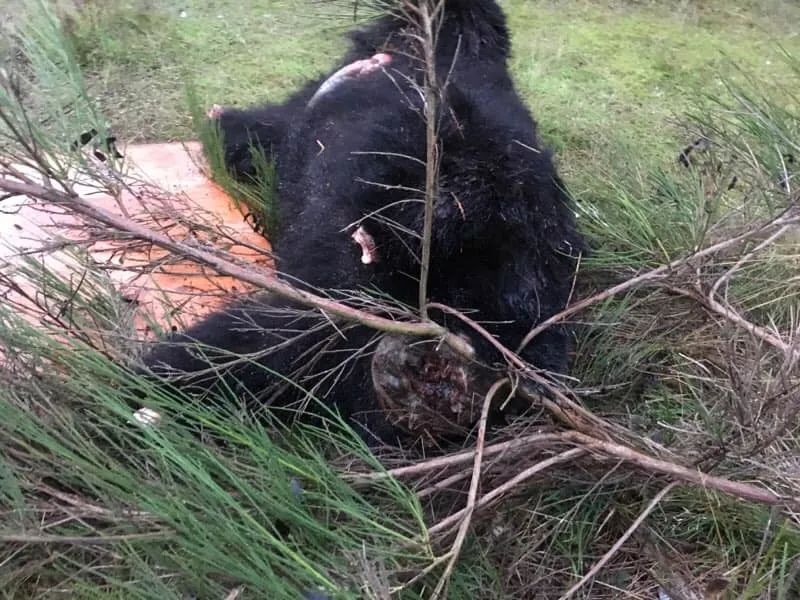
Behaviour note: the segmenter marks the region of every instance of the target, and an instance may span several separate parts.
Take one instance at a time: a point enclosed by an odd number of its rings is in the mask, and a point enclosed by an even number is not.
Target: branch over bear
[[[371,290],[406,305],[417,305],[424,209],[426,127],[421,89],[425,72],[408,21],[388,13],[351,35],[351,49],[330,74],[309,83],[283,103],[244,110],[215,107],[210,115],[220,121],[227,167],[241,179],[256,176],[250,145],[258,146],[274,161],[277,177],[278,226],[272,241],[281,278],[346,301],[358,290]],[[539,142],[534,120],[516,92],[508,70],[510,43],[505,17],[495,0],[447,0],[435,56],[442,97],[439,124],[441,156],[439,193],[435,202],[428,299],[466,312],[512,350],[532,327],[565,307],[571,287],[577,254],[583,247],[568,200],[549,153]],[[377,437],[392,436],[392,427],[376,404],[368,360],[376,333],[364,327],[331,322],[311,309],[301,309],[275,297],[259,297],[215,314],[174,339],[162,342],[145,357],[150,369],[164,373],[171,369],[189,374],[183,381],[197,389],[225,388],[260,405],[285,406],[304,397],[303,387]],[[559,325],[540,334],[525,350],[522,357],[537,367],[557,372],[566,371],[569,332]],[[491,345],[456,318],[433,309],[431,317],[470,338],[484,362],[499,359]],[[194,340],[219,350],[200,355],[175,342]]]

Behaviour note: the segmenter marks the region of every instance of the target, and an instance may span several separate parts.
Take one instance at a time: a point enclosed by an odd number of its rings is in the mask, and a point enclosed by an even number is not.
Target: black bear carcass
[[[254,146],[274,161],[278,181],[277,198],[278,222],[272,240],[280,277],[343,301],[352,301],[355,293],[369,290],[402,305],[417,305],[424,209],[426,130],[420,49],[408,21],[389,13],[351,35],[351,48],[332,74],[311,82],[283,103],[244,110],[215,107],[210,116],[218,121],[223,135],[226,164],[235,176],[246,179],[256,176],[252,152]],[[429,301],[465,311],[507,347],[514,349],[532,327],[565,307],[582,243],[570,204],[549,152],[540,145],[534,120],[516,92],[508,70],[509,34],[503,13],[494,0],[447,0],[436,47],[436,68],[441,97],[438,121],[440,155],[438,196],[435,200],[428,294]],[[361,326],[332,322],[317,311],[264,295],[219,312],[177,337],[160,343],[144,359],[151,371],[183,373],[182,383],[200,390],[224,387],[256,402],[277,407],[292,405],[311,392],[372,435],[385,439],[393,435],[393,422],[377,399],[370,371],[371,353],[377,342],[376,332]],[[561,325],[541,333],[522,353],[533,366],[560,373],[567,369],[569,332]],[[492,346],[457,318],[433,309],[430,317],[469,337],[484,363],[499,359]],[[207,349],[201,354],[179,342],[197,341]]]

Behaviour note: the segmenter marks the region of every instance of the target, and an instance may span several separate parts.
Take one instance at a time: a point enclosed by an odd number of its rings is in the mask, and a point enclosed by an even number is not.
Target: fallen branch
[[[160,539],[172,537],[173,533],[169,531],[156,531],[142,533],[100,536],[68,536],[48,535],[0,534],[0,543],[41,544],[69,544],[73,545],[82,544],[96,545],[110,543]]]
[[[174,253],[211,267],[221,274],[233,277],[294,301],[315,307],[321,311],[384,332],[422,337],[441,338],[456,352],[469,358],[474,357],[474,351],[466,340],[449,332],[443,327],[431,321],[419,322],[398,321],[381,317],[355,309],[343,304],[296,288],[270,275],[253,269],[252,265],[242,266],[204,250],[183,242],[175,241],[166,236],[141,225],[130,219],[116,215],[93,204],[76,194],[64,192],[29,181],[22,182],[0,176],[0,189],[13,194],[30,196],[55,205],[66,207],[77,213]]]
[[[589,297],[579,301],[540,323],[525,336],[515,352],[520,353],[535,337],[548,328],[591,306],[639,286],[663,279],[671,272],[693,261],[711,256],[754,237],[771,231],[777,228],[779,232],[784,227],[800,223],[800,216],[793,210],[789,209],[770,221],[734,237],[730,238],[681,258],[636,276]]]
[[[792,361],[800,355],[800,348],[786,342],[779,336],[745,318],[730,306],[726,306],[717,300],[713,294],[706,295],[697,290],[668,286],[668,291],[693,299],[710,312],[722,317],[747,332],[754,337],[768,344],[783,353],[788,360]]]
[[[492,503],[521,483],[526,481],[535,475],[555,465],[568,462],[587,453],[582,448],[573,448],[545,460],[541,461],[526,469],[482,497],[476,504],[475,509],[482,508]],[[430,536],[446,532],[464,516],[466,509],[462,509],[439,522],[427,531]]]
[[[500,453],[517,451],[527,447],[568,443],[577,447],[529,467],[476,502],[472,510],[482,508],[517,485],[529,479],[535,474],[551,466],[590,452],[628,463],[648,472],[667,476],[681,482],[716,491],[745,500],[772,506],[783,506],[800,507],[800,498],[779,495],[766,489],[750,484],[739,482],[705,473],[700,470],[650,456],[630,447],[597,438],[575,431],[557,433],[535,434],[514,440],[487,446],[482,451],[482,458]],[[355,483],[367,483],[391,477],[406,477],[467,463],[476,458],[477,449],[466,451],[383,472],[345,476]],[[441,533],[465,516],[467,509],[462,509],[431,528],[429,534]]]
[[[68,504],[73,508],[87,513],[93,516],[98,516],[106,518],[116,518],[128,520],[137,519],[154,519],[154,515],[143,511],[137,511],[128,509],[124,509],[120,511],[115,511],[95,505],[83,499],[76,495],[66,493],[44,484],[39,484],[38,489],[52,497]]]
[[[472,476],[466,506],[463,510],[463,517],[451,550],[448,554],[449,560],[445,570],[431,596],[431,600],[437,599],[441,594],[448,581],[457,562],[469,529],[473,512],[475,508],[482,467],[485,438],[489,409],[494,398],[500,390],[508,383],[508,379],[501,379],[493,384],[485,397],[480,418]]]
[[[719,288],[730,280],[735,273],[746,263],[754,257],[757,253],[773,244],[779,239],[794,228],[794,224],[787,224],[780,228],[775,232],[757,245],[743,256],[730,268],[721,276],[717,280],[713,285],[709,293],[709,297],[712,298],[717,295]]]
[[[712,489],[745,500],[773,506],[790,505],[796,508],[800,506],[800,498],[781,496],[763,488],[707,474],[701,471],[649,456],[629,447],[588,436],[579,432],[571,431],[561,434],[563,440],[571,442],[588,450],[627,462],[649,472],[665,475],[707,489]]]
[[[780,496],[768,490],[756,486],[706,474],[698,470],[655,458],[628,447],[588,436],[579,432],[571,431],[556,435],[562,441],[572,443],[579,446],[531,466],[484,496],[476,503],[475,510],[486,506],[536,474],[556,464],[568,461],[583,455],[588,451],[600,454],[629,463],[649,472],[665,475],[684,482],[696,485],[704,489],[712,489],[741,499],[772,506],[785,506],[800,507],[800,498]],[[464,516],[466,509],[462,509],[428,529],[428,535],[442,534],[447,531]]]
[[[631,536],[641,525],[647,517],[673,488],[677,486],[677,482],[673,482],[664,487],[651,501],[648,505],[631,525],[617,541],[590,569],[581,579],[559,598],[559,600],[568,600],[587,583],[596,576],[599,571],[605,566]]]
[[[520,356],[503,345],[496,337],[492,335],[482,326],[461,312],[451,307],[437,303],[430,303],[428,308],[434,308],[455,316],[473,329],[495,347],[511,366],[517,369],[532,381],[550,394],[551,398],[543,397],[524,385],[518,386],[517,393],[533,401],[539,402],[563,423],[573,428],[588,434],[597,434],[610,438],[612,432],[622,434],[622,429],[609,422],[595,415],[567,396],[559,385],[525,362]]]
[[[416,496],[421,499],[431,495],[439,491],[446,490],[451,486],[461,481],[470,477],[472,471],[464,470],[437,482],[427,487],[415,492]]]
[[[433,471],[466,464],[474,460],[476,449],[471,449],[449,455],[438,457],[406,466],[379,472],[352,474],[344,474],[345,478],[355,484],[367,484],[393,477],[398,478],[419,475]],[[541,444],[556,443],[562,441],[563,433],[538,433],[511,440],[486,446],[484,450],[484,457],[507,453],[512,453],[528,447]]]

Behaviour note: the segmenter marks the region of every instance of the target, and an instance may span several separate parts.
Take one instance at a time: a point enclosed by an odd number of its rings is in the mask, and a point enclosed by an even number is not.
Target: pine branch
[[[31,180],[23,182],[6,177],[0,177],[0,189],[13,194],[26,195],[70,210],[76,213],[174,253],[211,267],[221,274],[233,277],[288,299],[316,308],[325,313],[384,332],[421,337],[440,338],[458,353],[467,357],[474,357],[474,351],[467,341],[433,322],[409,322],[392,320],[361,311],[332,300],[300,290],[266,273],[254,270],[251,265],[243,266],[221,257],[214,253],[182,242],[175,241],[164,235],[141,225],[130,219],[116,215],[93,204],[77,194],[64,192],[51,187],[43,186]]]

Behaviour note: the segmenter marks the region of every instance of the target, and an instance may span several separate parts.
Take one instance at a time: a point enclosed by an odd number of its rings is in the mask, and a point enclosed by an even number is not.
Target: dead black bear
[[[312,82],[283,103],[244,111],[214,107],[209,116],[220,121],[228,168],[241,179],[255,176],[250,144],[255,144],[274,160],[278,181],[278,225],[272,241],[282,278],[350,302],[354,291],[370,290],[399,303],[417,305],[424,206],[426,133],[421,86],[424,75],[418,46],[408,21],[388,13],[352,35],[351,50],[329,75]],[[440,189],[435,204],[428,299],[465,311],[512,350],[534,325],[565,307],[582,241],[575,227],[574,216],[548,151],[539,144],[534,120],[516,92],[508,70],[510,43],[505,17],[495,0],[447,0],[436,49],[436,69],[442,94],[440,117]],[[386,439],[394,430],[377,400],[369,367],[377,333],[364,327],[335,323],[311,309],[301,309],[275,297],[259,297],[214,315],[178,337],[161,343],[144,360],[153,372],[186,372],[182,382],[199,390],[225,390],[261,405],[288,406],[311,392],[372,435]],[[569,333],[564,327],[553,327],[536,338],[524,351],[523,357],[538,368],[564,373],[567,366]],[[432,309],[431,316],[453,330],[469,336],[484,363],[498,359],[491,345],[454,317]],[[202,355],[177,342],[198,341],[207,349]]]

